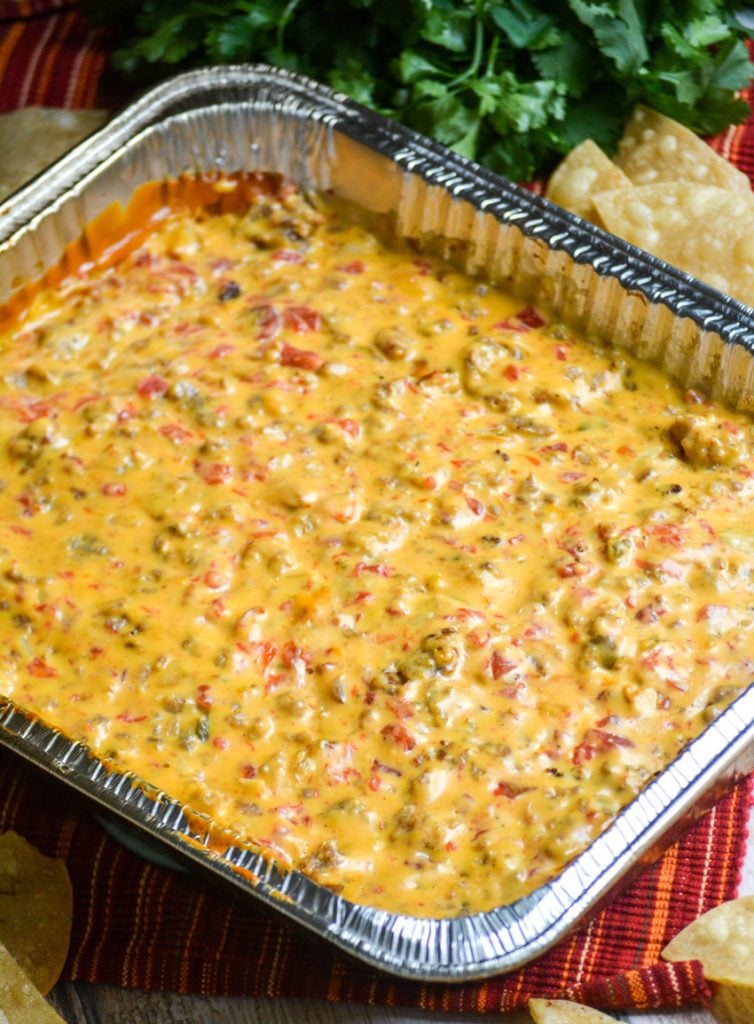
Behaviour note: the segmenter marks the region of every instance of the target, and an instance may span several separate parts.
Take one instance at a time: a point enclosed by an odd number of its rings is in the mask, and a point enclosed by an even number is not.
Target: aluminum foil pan
[[[378,216],[389,215],[402,235],[426,238],[476,272],[549,307],[569,325],[592,334],[605,334],[642,356],[657,361],[685,386],[699,386],[736,408],[754,409],[754,311],[435,144],[302,77],[261,66],[205,70],[182,75],[151,91],[0,207],[0,302],[62,258],[66,245],[80,237],[87,223],[115,200],[125,203],[139,183],[185,172],[273,170],[306,188],[325,190]],[[112,772],[80,745],[24,714],[23,710],[0,697],[0,743],[81,792],[151,840],[311,930],[370,965],[409,979],[458,981],[484,977],[523,965],[564,937],[624,879],[653,856],[737,777],[754,767],[754,688],[748,689],[694,741],[558,877],[511,905],[455,919],[421,919],[352,904],[295,872],[285,874],[231,836],[224,836],[165,794],[154,792],[130,775]]]

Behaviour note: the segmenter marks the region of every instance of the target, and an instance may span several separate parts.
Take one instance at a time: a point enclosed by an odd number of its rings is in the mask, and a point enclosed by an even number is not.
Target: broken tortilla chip
[[[63,1020],[46,1001],[24,973],[5,947],[0,942],[0,1021],[4,1024],[64,1024]]]
[[[649,108],[640,105],[635,108],[618,146],[616,162],[634,184],[639,185],[686,181],[701,186],[717,186],[737,193],[751,194],[751,186],[748,177],[719,155],[700,138],[683,125]]]
[[[550,178],[545,195],[546,199],[602,227],[602,223],[593,201],[594,193],[630,187],[631,181],[592,140],[585,140],[572,150],[557,167]]]
[[[662,952],[663,958],[670,961],[700,960],[706,978],[718,984],[711,1007],[715,1019],[724,1024],[750,1024],[754,1019],[754,895],[726,902],[699,917],[672,939]]]
[[[535,1024],[614,1024],[614,1018],[585,1005],[565,1000],[541,999],[531,999],[528,1003],[528,1008]]]
[[[754,198],[712,186],[699,186],[686,182],[664,183],[604,192],[595,196],[595,204],[608,230],[722,291],[750,305],[754,304]]]
[[[72,887],[64,861],[47,858],[14,831],[0,833],[0,939],[23,971],[42,994],[46,994],[59,978],[68,952],[73,913]]]

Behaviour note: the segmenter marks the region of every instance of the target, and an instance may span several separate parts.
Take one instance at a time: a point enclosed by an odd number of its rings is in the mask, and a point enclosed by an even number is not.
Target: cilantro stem
[[[475,23],[474,48],[471,62],[465,71],[448,83],[448,88],[452,89],[464,82],[476,76],[482,60],[484,40],[484,33],[480,2],[477,0],[476,6]]]
[[[278,50],[282,51],[284,47],[284,35],[287,27],[301,0],[289,0],[280,17],[277,30],[276,39],[276,43]]]
[[[485,77],[489,78],[494,72],[500,40],[498,36],[494,36],[491,44],[485,71]]]

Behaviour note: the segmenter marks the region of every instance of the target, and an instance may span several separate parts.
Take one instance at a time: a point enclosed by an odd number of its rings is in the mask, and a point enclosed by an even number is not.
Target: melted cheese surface
[[[543,883],[584,847],[677,751],[752,680],[754,528],[744,526],[754,477],[751,421],[674,387],[659,372],[610,345],[584,342],[540,312],[435,260],[385,247],[371,233],[270,179],[258,188],[245,214],[173,214],[137,250],[107,272],[71,275],[58,289],[38,293],[21,324],[5,332],[0,355],[0,690],[95,752],[244,835],[285,867],[295,867],[354,901],[420,916],[455,916],[508,903]]]

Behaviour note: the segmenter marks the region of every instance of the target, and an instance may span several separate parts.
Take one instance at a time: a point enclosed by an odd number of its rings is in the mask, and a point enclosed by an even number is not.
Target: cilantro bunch
[[[88,0],[95,17],[132,23],[132,34],[115,54],[116,68],[141,82],[167,74],[167,65],[183,68],[210,63],[262,61],[305,73],[398,120],[509,177],[522,181],[547,171],[557,158],[588,136],[610,152],[634,103],[643,102],[704,134],[713,134],[747,116],[749,107],[736,94],[753,76],[745,38],[752,35],[737,4],[712,0],[563,0],[181,0],[139,0],[136,18],[130,0]]]

